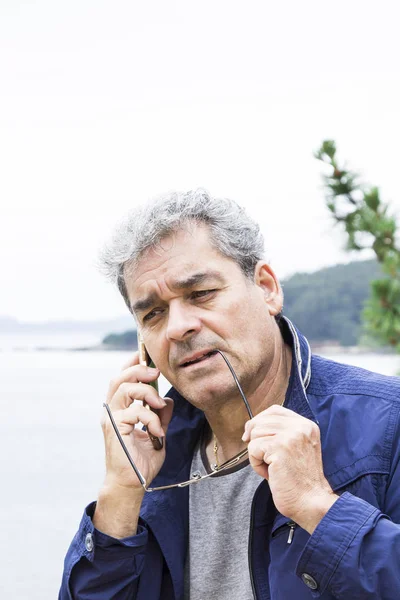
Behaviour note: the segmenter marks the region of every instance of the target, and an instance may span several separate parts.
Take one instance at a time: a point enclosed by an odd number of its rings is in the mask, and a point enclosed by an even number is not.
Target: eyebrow
[[[209,280],[215,280],[222,284],[224,280],[220,273],[216,271],[209,270],[196,273],[184,278],[176,280],[172,283],[171,288],[180,290],[189,289],[205,282]],[[154,306],[159,300],[158,295],[152,292],[145,297],[136,301],[136,302],[131,305],[131,308],[134,313],[142,312]]]

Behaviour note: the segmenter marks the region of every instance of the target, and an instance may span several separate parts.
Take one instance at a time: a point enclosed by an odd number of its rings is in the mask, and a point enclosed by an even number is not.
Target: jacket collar
[[[293,352],[299,377],[305,390],[307,389],[311,378],[311,350],[307,339],[294,325],[287,317],[283,316],[282,315],[281,320],[288,329],[291,335]]]
[[[294,325],[286,316],[281,316],[280,327],[282,335],[286,343],[290,345],[292,349],[291,385],[284,405],[305,417],[317,422],[307,397],[307,389],[311,379],[311,350],[307,339]]]

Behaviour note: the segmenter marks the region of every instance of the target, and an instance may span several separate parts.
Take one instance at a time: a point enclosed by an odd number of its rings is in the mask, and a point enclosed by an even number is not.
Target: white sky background
[[[341,249],[345,238],[333,226],[324,203],[320,177],[321,167],[312,154],[324,138],[336,139],[340,155],[367,180],[380,186],[383,198],[391,202],[394,210],[400,210],[399,148],[400,132],[400,9],[397,2],[294,0],[284,2],[217,0],[190,1],[72,0],[68,2],[0,0],[0,315],[12,315],[22,320],[91,319],[121,315],[127,310],[116,292],[94,269],[98,248],[116,221],[131,207],[165,191],[203,186],[216,195],[230,196],[244,205],[260,221],[266,238],[267,254],[280,277],[351,259]]]

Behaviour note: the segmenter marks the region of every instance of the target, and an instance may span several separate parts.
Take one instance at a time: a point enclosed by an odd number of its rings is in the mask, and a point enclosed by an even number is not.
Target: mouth
[[[211,351],[200,353],[198,353],[188,360],[185,361],[180,364],[181,369],[182,368],[187,368],[191,366],[196,364],[203,363],[209,360],[209,359],[217,354],[217,350],[213,350]]]

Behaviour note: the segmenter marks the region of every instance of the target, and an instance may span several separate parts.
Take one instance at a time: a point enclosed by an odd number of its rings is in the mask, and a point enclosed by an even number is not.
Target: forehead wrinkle
[[[169,285],[170,289],[177,289],[179,290],[191,288],[204,282],[211,279],[218,280],[221,284],[223,281],[223,277],[216,271],[208,270],[195,273],[183,278],[172,280]],[[150,292],[149,294],[133,303],[131,307],[133,312],[136,313],[141,312],[155,305],[160,299],[158,294],[154,292]]]
[[[189,275],[189,276],[182,278],[176,280],[171,283],[171,287],[177,289],[182,289],[189,288],[204,282],[209,279],[216,279],[221,282],[223,279],[220,273],[216,271],[209,270],[207,271],[203,271]]]

